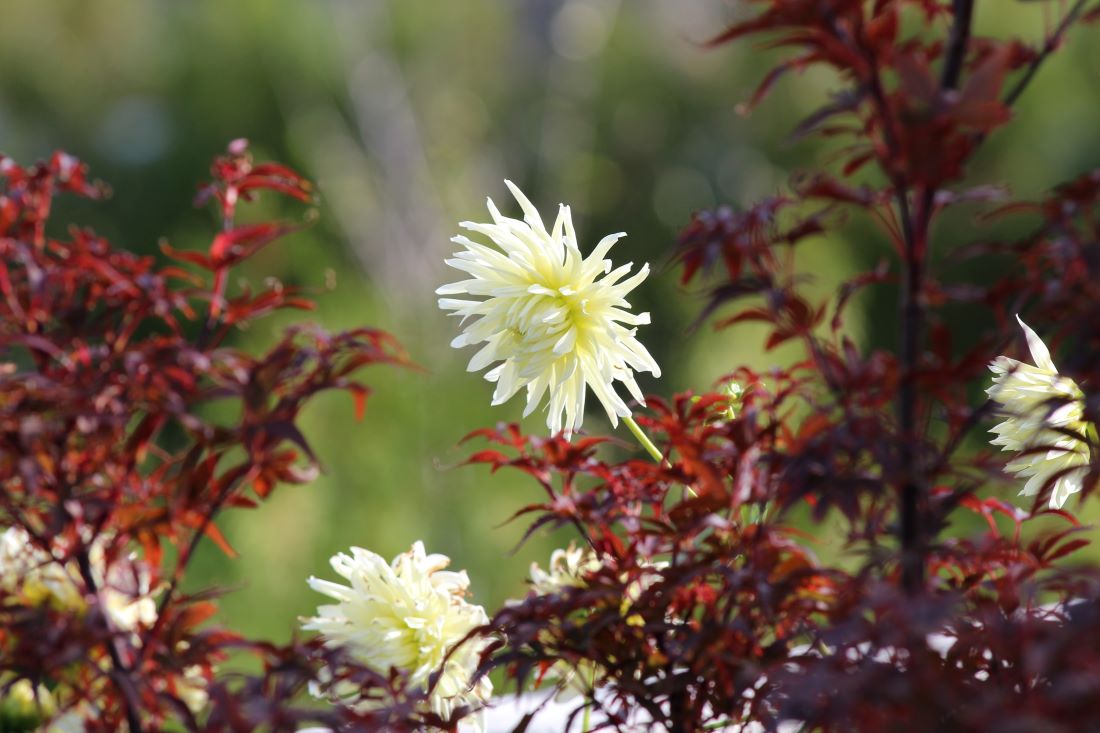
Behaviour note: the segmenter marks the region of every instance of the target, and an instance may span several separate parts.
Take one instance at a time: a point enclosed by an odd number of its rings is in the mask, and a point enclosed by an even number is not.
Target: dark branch
[[[905,278],[902,289],[900,308],[901,333],[900,356],[903,371],[898,400],[898,418],[901,441],[902,479],[900,489],[899,541],[901,546],[902,585],[910,593],[918,592],[924,586],[924,532],[922,516],[926,487],[917,453],[917,425],[919,409],[916,378],[924,316],[921,298],[930,224],[933,215],[934,187],[928,186],[921,191],[915,213],[911,210],[905,191],[899,191],[898,201],[905,242]],[[957,88],[969,48],[974,4],[973,0],[953,0],[954,20],[950,33],[940,80],[941,92]]]
[[[105,643],[112,666],[109,676],[115,683],[124,699],[129,730],[133,733],[142,733],[143,729],[140,716],[140,700],[129,669],[123,661],[117,647],[109,619],[105,613],[100,613],[103,624],[109,635]],[[89,593],[99,598],[99,591],[91,565],[87,548],[81,547],[76,557],[81,576]]]
[[[909,593],[916,593],[923,587],[924,573],[922,546],[923,542],[920,518],[923,489],[915,448],[918,407],[918,396],[916,386],[916,371],[919,358],[920,337],[923,330],[923,310],[920,303],[923,269],[923,242],[918,241],[913,221],[913,215],[905,191],[898,191],[898,203],[905,241],[905,278],[903,282],[899,310],[901,334],[900,353],[902,372],[897,406],[899,427],[901,468],[899,535],[901,548],[902,584]]]
[[[956,89],[958,85],[969,44],[973,11],[973,0],[954,0],[954,22],[952,26],[941,74],[941,89]]]

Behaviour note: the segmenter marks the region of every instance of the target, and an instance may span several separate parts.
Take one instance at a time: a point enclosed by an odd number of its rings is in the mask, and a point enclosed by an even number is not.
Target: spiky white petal
[[[526,416],[536,410],[548,394],[548,427],[553,432],[578,430],[583,420],[586,392],[589,386],[605,409],[613,425],[631,412],[613,384],[620,381],[635,400],[644,399],[633,372],[647,371],[659,377],[659,367],[636,337],[637,326],[650,323],[649,313],[633,314],[626,296],[648,276],[648,263],[628,278],[632,263],[615,269],[605,256],[623,232],[604,237],[585,258],[580,251],[568,206],[561,205],[552,229],[548,231],[535,207],[513,183],[505,182],[523,211],[523,221],[502,216],[490,198],[487,204],[493,223],[461,222],[460,226],[493,242],[495,248],[458,234],[452,241],[464,248],[445,262],[470,277],[438,288],[439,298],[439,307],[460,317],[465,330],[450,343],[456,348],[484,343],[468,364],[468,371],[478,371],[495,364],[484,376],[496,385],[491,403],[501,405],[521,389],[526,389]]]
[[[1072,379],[1058,373],[1046,346],[1036,333],[1017,316],[1025,335],[1034,365],[999,355],[989,366],[995,376],[987,394],[1001,406],[1000,412],[1008,418],[990,430],[997,436],[990,443],[1002,446],[1002,450],[1027,453],[1006,465],[1007,470],[1029,479],[1020,494],[1032,496],[1040,492],[1050,481],[1055,480],[1050,500],[1051,508],[1061,508],[1072,494],[1081,491],[1088,472],[1090,454],[1088,444],[1070,434],[1086,435],[1090,426],[1083,418],[1084,398],[1082,391]],[[1050,450],[1034,452],[1044,447]]]
[[[427,690],[433,673],[441,673],[430,695],[431,709],[445,718],[459,705],[479,707],[488,700],[493,687],[485,676],[472,685],[471,679],[488,640],[476,639],[458,645],[472,630],[489,622],[483,607],[465,601],[470,579],[465,572],[445,571],[450,559],[440,554],[427,555],[420,541],[388,564],[380,555],[354,546],[348,554],[340,553],[331,558],[331,568],[348,582],[348,586],[312,577],[307,581],[313,589],[338,601],[334,604],[319,606],[316,617],[304,619],[304,629],[318,631],[330,645],[346,648],[364,664],[385,675],[392,667],[407,674],[412,687]]]

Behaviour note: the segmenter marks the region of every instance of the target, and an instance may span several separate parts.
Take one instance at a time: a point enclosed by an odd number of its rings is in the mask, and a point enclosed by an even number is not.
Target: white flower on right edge
[[[991,430],[997,436],[990,442],[1006,451],[1022,452],[1031,451],[1007,464],[1006,470],[1029,479],[1020,494],[1033,497],[1054,479],[1050,508],[1060,509],[1072,494],[1080,492],[1089,471],[1090,455],[1088,444],[1069,433],[1087,436],[1090,426],[1084,419],[1084,394],[1071,378],[1060,375],[1043,340],[1017,316],[1026,337],[1034,366],[1000,355],[989,366],[994,375],[993,384],[987,391],[988,396],[1002,406],[999,412],[1007,418]],[[1034,450],[1049,447],[1046,452]]]

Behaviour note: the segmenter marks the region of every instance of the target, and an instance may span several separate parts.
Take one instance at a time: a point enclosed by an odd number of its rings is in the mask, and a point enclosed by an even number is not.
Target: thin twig
[[[1041,51],[1029,65],[1023,75],[1004,98],[1003,103],[1010,107],[1017,101],[1034,77],[1042,64],[1060,45],[1062,37],[1081,14],[1088,0],[1077,0],[1073,6],[1063,18],[1053,33],[1047,39]]]
[[[227,483],[204,515],[202,521],[196,529],[184,551],[180,554],[172,577],[159,602],[157,618],[153,627],[154,634],[159,627],[165,615],[165,611],[177,590],[181,581],[199,543],[205,535],[215,516],[220,510],[240,481],[235,480]]]

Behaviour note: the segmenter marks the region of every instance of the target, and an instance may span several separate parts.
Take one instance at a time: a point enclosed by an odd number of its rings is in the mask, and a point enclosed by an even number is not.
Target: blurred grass
[[[535,485],[518,474],[458,466],[468,451],[456,444],[468,430],[521,416],[519,401],[490,410],[490,385],[464,369],[470,355],[447,347],[456,326],[436,309],[433,289],[450,278],[442,264],[458,220],[484,218],[486,194],[513,212],[501,179],[512,178],[545,210],[570,202],[585,246],[609,231],[628,231],[612,256],[657,265],[634,305],[654,315],[640,335],[666,371],[660,381],[643,381],[644,389],[663,394],[704,389],[742,363],[762,368],[794,358],[793,351],[761,352],[763,330],[747,326],[720,333],[688,329],[703,300],[682,290],[667,253],[693,210],[725,202],[740,206],[781,189],[790,173],[827,157],[829,146],[815,141],[785,142],[793,124],[825,99],[834,80],[821,70],[790,77],[750,118],[736,113],[776,53],[742,45],[707,51],[700,45],[739,11],[736,4],[706,0],[542,0],[511,4],[504,0],[351,2],[102,0],[44,0],[8,5],[0,32],[0,149],[25,161],[62,147],[87,160],[117,190],[110,202],[62,204],[58,218],[89,223],[122,246],[151,251],[162,235],[178,247],[206,247],[215,222],[205,213],[187,205],[212,156],[234,137],[249,137],[258,157],[285,160],[319,183],[321,218],[315,225],[263,253],[239,275],[257,282],[268,276],[318,292],[315,314],[284,314],[238,335],[241,347],[262,349],[288,323],[307,316],[334,330],[372,324],[396,334],[424,372],[379,367],[364,374],[376,391],[363,422],[355,422],[349,398],[335,394],[317,400],[302,423],[326,470],[313,486],[280,488],[259,510],[226,515],[221,526],[242,556],[232,562],[205,543],[189,580],[194,588],[214,583],[237,588],[223,600],[222,620],[249,633],[283,640],[321,600],[304,585],[309,574],[328,575],[327,557],[354,544],[391,557],[419,539],[470,572],[475,599],[490,608],[524,591],[525,569],[567,538],[540,536],[513,554],[524,524],[500,524],[521,505],[540,498]],[[1097,46],[1079,30],[1026,94],[1011,128],[992,137],[970,171],[975,181],[1011,179],[1018,192],[1031,195],[1100,163]],[[817,278],[811,291],[822,296],[839,280],[889,254],[883,235],[867,222],[854,219],[837,234],[803,245],[800,267]],[[864,296],[849,331],[861,345],[893,346],[894,294],[885,289]],[[980,4],[978,31],[1036,38],[1042,29],[1042,7],[1005,2]],[[964,215],[937,231],[938,254],[971,239],[972,221]],[[982,320],[960,315],[962,338],[983,328]],[[593,433],[607,430],[602,416],[593,412],[585,424]],[[541,418],[533,415],[525,427],[540,433]]]

